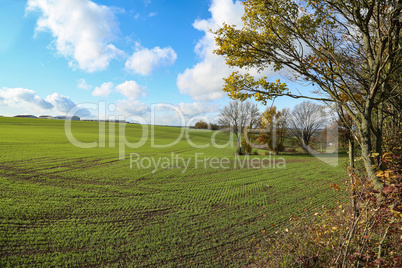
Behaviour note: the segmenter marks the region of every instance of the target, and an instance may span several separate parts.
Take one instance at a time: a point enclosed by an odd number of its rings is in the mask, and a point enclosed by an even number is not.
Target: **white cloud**
[[[105,82],[107,83],[103,83],[100,87],[96,87],[92,93],[93,97],[94,96],[108,97],[111,92],[112,92],[113,88],[113,83],[111,82]]]
[[[140,97],[142,97],[146,95],[145,88],[139,85],[134,81],[127,81],[123,83],[116,86],[116,90],[131,100],[136,99]]]
[[[86,79],[82,79],[78,80],[78,82],[77,87],[81,89],[88,90],[93,88],[93,86],[88,84],[87,83],[85,80]]]
[[[118,92],[127,97],[130,101],[138,98],[146,96],[146,94],[145,87],[139,85],[134,81],[130,80],[120,84],[115,87],[113,83],[111,82],[107,82],[103,83],[100,87],[97,87],[93,90],[92,95],[94,96],[107,97],[113,92]]]
[[[77,106],[82,108],[75,114],[82,117],[87,117],[91,116],[91,115],[90,111],[73,102],[69,97],[61,95],[57,93],[53,93],[52,95],[47,96],[45,100],[50,103],[53,104],[54,108],[55,111],[63,114],[67,114],[71,109]]]
[[[43,110],[49,110],[53,108],[53,104],[37,95],[35,91],[27,89],[21,88],[3,88],[0,92],[0,98],[2,99],[1,104],[11,107],[20,107],[30,109],[34,111]]]
[[[181,103],[178,105],[180,109],[185,115],[192,116],[209,113],[215,113],[219,111],[219,106],[220,105],[216,104],[201,102],[195,102],[193,103]]]
[[[119,100],[116,105],[116,110],[123,113],[125,116],[136,115],[143,115],[151,109],[145,104],[138,101],[132,100]]]
[[[156,46],[155,48],[151,49],[144,48],[134,52],[132,56],[126,61],[125,65],[126,69],[134,73],[142,74],[143,75],[147,75],[151,74],[152,70],[160,66],[167,65],[171,65],[177,60],[177,55],[175,51],[170,47],[161,48]]]
[[[180,103],[176,105],[161,103],[156,106],[154,112],[154,120],[155,124],[168,125],[194,125],[196,121],[203,120],[210,122],[214,122],[215,120],[216,114],[219,110],[219,104],[215,103],[201,102],[195,102],[191,103]]]
[[[157,16],[159,14],[156,12],[150,12],[148,16],[151,17]]]
[[[175,112],[161,113],[156,112],[155,117],[153,123],[155,125],[177,126],[184,126],[185,124],[186,123],[182,121],[184,120],[176,113]]]
[[[75,103],[68,97],[55,93],[48,96],[44,99],[37,95],[35,91],[27,89],[21,88],[4,88],[0,90],[0,104],[9,107],[7,110],[12,110],[20,113],[39,114],[51,114],[56,115],[60,113],[65,114],[73,108],[77,106],[81,107]],[[88,117],[92,115],[87,109],[83,108],[76,114],[79,116],[84,116]]]
[[[191,68],[187,68],[184,72],[178,75],[177,80],[177,86],[182,94],[190,95],[195,100],[210,100],[222,98],[225,94],[222,90],[224,83],[223,78],[229,76],[233,71],[239,69],[230,68],[226,65],[223,57],[212,53],[216,48],[214,34],[209,30],[216,30],[225,23],[231,25],[235,25],[239,28],[243,26],[241,18],[244,12],[244,8],[240,1],[224,0],[213,0],[209,10],[211,13],[212,17],[206,20],[197,20],[193,23],[193,27],[198,30],[205,32],[203,38],[198,41],[195,47],[195,52],[201,61]],[[257,75],[257,72],[253,70],[252,74]]]
[[[61,0],[57,1],[47,0],[29,0],[27,6],[27,11],[38,11],[42,13],[37,21],[36,32],[47,31],[51,33],[54,38],[52,44],[59,53],[70,60],[70,65],[89,72],[103,70],[107,68],[111,60],[119,56],[123,55],[123,52],[114,46],[111,42],[119,32],[118,24],[112,10],[107,6],[95,4],[94,2],[87,0]]]
[[[124,100],[118,100],[116,104],[116,115],[128,118],[133,115],[139,116],[143,118],[143,121],[160,125],[173,125],[177,126],[183,124],[192,124],[201,119],[206,119],[211,122],[214,122],[215,115],[219,110],[219,104],[199,102],[189,103],[181,103],[176,105],[161,103],[153,107],[154,111],[151,111],[151,107],[139,101],[135,100],[126,99]]]

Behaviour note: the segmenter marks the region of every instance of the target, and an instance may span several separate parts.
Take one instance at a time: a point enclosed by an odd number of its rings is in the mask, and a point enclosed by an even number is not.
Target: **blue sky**
[[[140,115],[150,122],[150,111],[156,106],[157,124],[178,124],[177,117],[164,103],[177,106],[188,119],[194,116],[205,116],[212,117],[230,100],[221,90],[223,83],[222,78],[228,76],[233,70],[224,65],[224,59],[212,53],[215,46],[212,33],[208,29],[215,29],[224,22],[231,24],[241,25],[242,6],[239,1],[227,0],[200,0],[196,1],[150,0],[125,1],[121,0],[27,0],[0,0],[0,33],[2,37],[0,44],[0,115],[12,116],[16,114],[55,115],[64,114],[74,106],[82,107],[78,114],[82,117],[93,118],[98,116],[98,111],[85,109],[91,103],[96,105],[100,102],[115,109],[107,110],[107,115],[123,116]],[[284,98],[274,102],[280,108],[291,107],[300,101]],[[277,75],[268,70],[265,74],[272,80],[277,79]],[[303,91],[309,90],[291,83],[289,87],[297,87]]]

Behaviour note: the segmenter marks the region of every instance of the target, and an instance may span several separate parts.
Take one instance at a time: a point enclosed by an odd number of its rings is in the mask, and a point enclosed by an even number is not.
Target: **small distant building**
[[[67,120],[80,121],[80,117],[76,116],[69,117],[65,116],[57,116],[53,117],[53,119],[62,120]]]
[[[38,119],[53,119],[53,116],[47,115],[43,115],[38,117],[40,118]]]
[[[13,117],[24,118],[39,118],[33,115],[17,115]]]

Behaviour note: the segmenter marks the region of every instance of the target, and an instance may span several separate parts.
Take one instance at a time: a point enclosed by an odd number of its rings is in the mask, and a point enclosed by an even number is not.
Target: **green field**
[[[164,148],[153,148],[150,137],[140,148],[125,148],[126,160],[119,160],[119,141],[123,132],[109,137],[109,129],[114,126],[117,131],[120,125],[106,124],[105,144],[91,149],[78,148],[69,142],[64,132],[64,121],[14,118],[0,118],[0,267],[27,267],[88,266],[92,267],[191,266],[209,267],[240,266],[247,264],[249,254],[254,252],[256,244],[264,238],[263,230],[270,232],[285,224],[290,215],[302,213],[305,209],[312,211],[323,205],[327,206],[340,197],[328,187],[328,183],[339,183],[347,177],[343,165],[346,160],[345,156],[341,156],[337,167],[326,164],[314,157],[306,155],[293,155],[277,156],[274,161],[286,160],[286,167],[264,168],[260,165],[235,166],[234,147],[218,148],[211,146],[200,149],[192,147],[185,138],[173,146]],[[186,170],[176,164],[160,167],[138,168],[128,157],[130,153],[136,153],[136,159],[169,159],[173,156],[190,163]],[[98,141],[99,124],[95,122],[73,122],[72,132],[80,142]],[[181,129],[172,127],[155,127],[155,143],[161,145],[170,143],[178,137]],[[193,143],[200,145],[210,143],[213,132],[202,130],[185,130]],[[204,159],[211,158],[223,159],[230,162],[229,166],[214,168],[195,160],[195,153]],[[127,139],[132,142],[140,140],[142,134],[140,125],[128,124],[125,130]],[[218,145],[225,145],[229,135],[221,133],[216,136]],[[267,156],[256,156],[268,163]],[[337,155],[322,156],[332,160]]]

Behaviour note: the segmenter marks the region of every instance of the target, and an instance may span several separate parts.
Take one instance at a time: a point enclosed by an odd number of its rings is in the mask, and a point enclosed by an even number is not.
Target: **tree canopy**
[[[309,147],[309,143],[315,132],[324,127],[324,124],[326,120],[324,112],[322,106],[308,101],[303,101],[303,102],[295,106],[291,114],[291,117],[289,121],[289,125],[292,133],[296,138],[300,147],[306,152],[310,151]]]
[[[320,92],[312,96],[296,94],[289,89],[286,84],[278,80],[270,82],[264,77],[257,79],[248,73],[242,74],[235,72],[225,79],[224,89],[231,98],[243,100],[253,98],[264,103],[268,100],[282,96],[289,96],[295,98],[304,98],[335,103],[340,110],[352,118],[357,128],[355,136],[361,147],[366,169],[369,176],[375,184],[372,151],[372,135],[379,136],[381,125],[373,122],[373,114],[378,112],[377,107],[387,104],[391,100],[400,98],[401,65],[401,18],[402,0],[385,0],[381,1],[367,0],[304,0],[300,1],[286,0],[244,0],[245,13],[243,17],[244,26],[240,29],[233,25],[225,24],[215,32],[218,49],[214,52],[224,56],[228,65],[246,68],[256,68],[260,71],[270,68],[276,71],[286,68],[290,73],[289,77],[294,80],[303,81],[307,84],[313,83],[319,87]]]
[[[269,149],[273,150],[274,153],[278,153],[284,150],[284,143],[287,136],[287,132],[289,115],[289,109],[285,108],[280,111],[275,106],[271,106],[266,108],[266,109],[261,115],[259,124],[261,129],[265,130],[265,133],[260,134],[257,140],[267,145]]]
[[[220,111],[219,118],[219,123],[229,131],[235,133],[237,140],[237,151],[241,154],[241,138],[243,133],[248,129],[252,128],[256,125],[258,121],[259,113],[257,105],[247,102],[233,101],[226,106]]]

